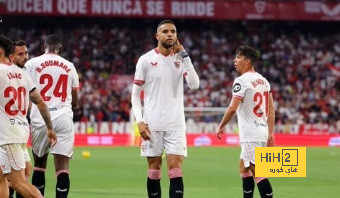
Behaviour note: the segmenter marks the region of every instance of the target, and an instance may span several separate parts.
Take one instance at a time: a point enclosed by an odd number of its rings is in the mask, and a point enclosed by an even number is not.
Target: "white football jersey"
[[[73,118],[72,103],[72,89],[78,89],[79,85],[79,80],[78,75],[74,66],[71,62],[56,54],[50,53],[46,53],[30,60],[25,64],[26,71],[31,77],[36,86],[40,92],[40,94],[50,110],[51,120],[53,120],[61,115],[68,115]],[[30,116],[32,125],[38,127],[45,125],[44,121],[38,110],[37,106],[33,104]]]
[[[270,85],[266,78],[265,78],[260,74],[256,72],[247,72],[235,79],[233,86],[233,97],[239,98],[243,100],[239,107],[238,106],[237,115],[239,128],[240,142],[267,142],[268,136],[268,126],[267,122],[268,116],[268,106],[270,89]]]
[[[29,102],[29,95],[35,88],[30,78],[22,69],[15,65],[0,64],[0,91],[1,95],[0,100],[0,118],[1,122],[0,139],[0,145],[8,144],[13,143],[27,143],[29,135],[29,127],[28,122],[26,118]]]
[[[178,60],[175,55],[171,54],[172,55],[165,56],[159,52],[157,47],[140,57],[136,66],[136,70],[134,78],[134,83],[141,86],[143,85],[144,95],[144,105],[143,118],[144,120],[152,131],[162,131],[180,129],[185,130],[186,128],[185,124],[183,90],[184,89],[183,80],[187,72],[184,70],[182,61]]]

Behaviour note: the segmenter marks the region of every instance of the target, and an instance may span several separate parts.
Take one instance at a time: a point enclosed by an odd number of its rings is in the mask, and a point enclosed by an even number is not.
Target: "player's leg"
[[[148,167],[147,185],[147,189],[148,197],[151,198],[160,198],[161,196],[161,186],[160,184],[161,174],[162,154],[164,149],[163,140],[164,132],[158,131],[151,131],[150,136],[151,134],[151,140],[149,141],[142,140],[141,149],[141,156],[147,157]]]
[[[28,183],[31,173],[32,169],[32,165],[31,163],[29,154],[27,149],[26,147],[24,155],[25,157],[25,162],[26,166],[25,171],[25,178]],[[16,196],[16,198],[23,198],[23,196],[19,193],[17,191]]]
[[[248,143],[248,147],[251,152],[250,155],[251,155],[250,160],[250,165],[249,167],[254,176],[254,178],[261,196],[263,198],[269,198],[273,197],[273,191],[270,183],[267,177],[256,177],[255,172],[255,147],[262,147],[266,146],[266,143],[264,142],[250,142],[252,143]]]
[[[166,133],[164,137],[164,145],[167,158],[168,174],[170,180],[169,197],[172,198],[182,198],[184,195],[184,187],[182,169],[183,158],[187,156],[186,134],[184,130],[173,130],[171,131],[166,131]]]
[[[20,193],[24,197],[42,197],[42,196],[38,189],[37,189],[26,181],[25,176],[24,170],[25,168],[25,163],[24,150],[26,149],[26,145],[24,144],[9,144],[1,146],[1,153],[5,152],[5,156],[7,157],[7,161],[3,156],[3,154],[1,154],[1,164],[2,164],[1,168],[7,180],[11,182],[12,187],[15,191]]]
[[[45,174],[47,165],[48,153],[44,154],[42,157],[38,157],[34,152],[32,152],[34,161],[34,168],[32,178],[32,184],[38,188],[42,195],[44,195],[45,185],[46,185]]]
[[[0,170],[0,197],[5,197],[3,198],[9,197],[8,185],[7,180],[4,175],[1,169]]]
[[[169,197],[172,198],[182,198],[184,194],[184,188],[182,170],[182,165],[184,157],[180,155],[167,154],[169,155],[165,156],[167,157],[168,173],[170,180]]]
[[[253,196],[255,184],[254,183],[253,173],[250,171],[249,167],[247,168],[245,167],[243,159],[241,159],[239,164],[240,174],[242,179],[243,193],[243,197],[246,198],[252,198]]]
[[[70,187],[69,170],[69,157],[57,154],[54,154],[55,170],[57,179],[56,190],[56,197],[61,198],[66,198],[68,195]]]
[[[50,153],[54,155],[55,173],[57,178],[56,189],[55,187],[56,193],[56,197],[61,198],[67,197],[70,189],[69,165],[70,159],[73,155],[74,141],[74,136],[73,123],[72,118],[66,115],[63,115],[53,120],[54,131],[56,132],[58,142],[50,149]]]
[[[15,191],[20,193],[23,197],[32,198],[39,198],[43,197],[38,189],[26,181],[25,176],[24,169],[20,170],[19,171],[12,168],[11,172],[5,175],[7,179],[11,181],[12,185],[12,187]]]
[[[48,141],[47,135],[47,130],[46,126],[42,126],[44,127],[35,128],[37,127],[32,127],[32,150],[34,165],[32,177],[32,184],[38,188],[42,195],[44,195],[45,186],[46,184],[45,175],[47,164],[49,149],[50,145]]]
[[[161,175],[161,171],[162,157],[160,156],[156,156],[158,157],[147,157],[148,164],[148,168],[147,187],[148,197],[151,198],[160,198],[161,196],[161,188],[160,183]]]

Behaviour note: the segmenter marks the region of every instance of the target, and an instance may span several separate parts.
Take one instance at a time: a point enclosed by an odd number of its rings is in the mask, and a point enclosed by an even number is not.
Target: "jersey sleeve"
[[[33,62],[34,61],[30,60],[26,62],[25,65],[25,69],[26,73],[30,76],[32,76]]]
[[[136,84],[140,86],[144,84],[145,83],[146,71],[146,65],[144,59],[145,59],[144,57],[140,57],[137,63],[136,68],[135,74],[134,77],[134,84]]]
[[[246,89],[247,89],[246,85],[240,78],[236,78],[233,84],[232,91],[232,96],[238,98],[243,99],[245,94]]]
[[[29,91],[30,92],[35,91],[33,90],[37,87],[36,86],[33,82],[30,76],[25,72],[23,72],[23,74],[25,77],[27,84],[27,88]]]

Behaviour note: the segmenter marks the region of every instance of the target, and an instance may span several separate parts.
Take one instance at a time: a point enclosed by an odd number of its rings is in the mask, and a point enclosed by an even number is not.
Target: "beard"
[[[174,46],[174,42],[170,43],[166,41],[162,42],[161,43],[161,44],[164,48],[168,49]]]

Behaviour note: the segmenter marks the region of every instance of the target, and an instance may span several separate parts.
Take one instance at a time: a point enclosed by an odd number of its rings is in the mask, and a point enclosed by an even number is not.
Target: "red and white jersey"
[[[50,110],[51,120],[53,120],[61,115],[68,115],[73,118],[72,103],[72,89],[78,89],[79,85],[79,80],[78,75],[74,66],[71,62],[56,54],[50,53],[46,53],[30,60],[25,64],[26,71],[31,77],[36,86],[40,92],[40,94]],[[36,105],[32,105],[31,115],[30,116],[32,125],[36,127],[46,125]]]
[[[270,85],[266,78],[265,78],[260,74],[256,72],[247,72],[235,79],[233,86],[233,97],[244,99],[238,108],[237,115],[239,128],[240,142],[267,142],[268,136],[268,126],[267,122],[268,116],[268,106],[270,89]]]
[[[22,69],[15,65],[0,64],[0,91],[1,95],[0,100],[0,118],[1,122],[0,139],[0,145],[8,144],[13,143],[27,143],[29,135],[29,127],[28,122],[26,118],[29,102],[29,95],[35,88],[30,78]]]
[[[186,74],[183,66],[183,62],[177,59],[175,55],[173,54],[165,56],[159,52],[157,47],[140,57],[136,66],[136,70],[134,78],[134,83],[141,86],[143,85],[144,95],[144,105],[143,118],[144,120],[152,131],[160,131],[180,129],[186,130],[184,112],[183,85],[183,80]]]

